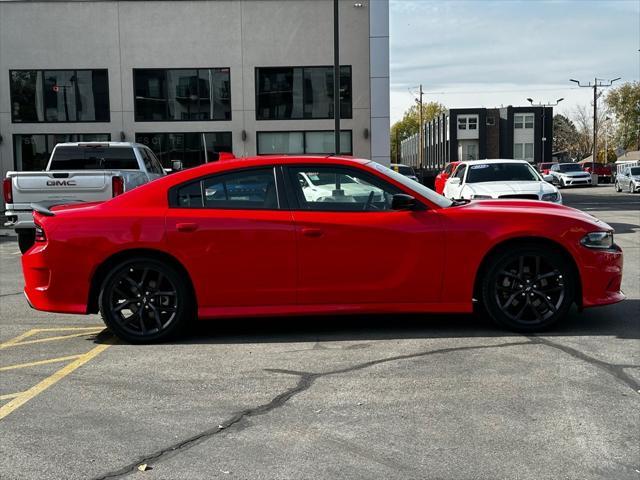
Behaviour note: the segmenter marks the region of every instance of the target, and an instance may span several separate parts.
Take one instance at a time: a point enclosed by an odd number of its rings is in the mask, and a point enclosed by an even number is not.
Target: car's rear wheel
[[[523,245],[499,252],[491,261],[482,281],[482,297],[485,308],[494,321],[500,325],[521,332],[531,332],[543,330],[556,323],[565,316],[574,300],[576,280],[573,267],[562,253],[552,248],[533,245]]]
[[[99,298],[100,310],[105,324],[120,338],[131,343],[150,343],[163,341],[175,336],[185,327],[194,313],[194,302],[188,284],[183,274],[170,265],[152,258],[140,258],[125,261],[113,268],[104,280]]]

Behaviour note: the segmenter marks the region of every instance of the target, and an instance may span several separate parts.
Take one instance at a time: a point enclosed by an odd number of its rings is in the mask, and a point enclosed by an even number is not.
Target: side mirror
[[[414,197],[406,194],[396,194],[392,196],[391,210],[410,210],[416,207],[416,201]]]
[[[171,160],[171,168],[173,172],[179,171],[183,169],[183,164],[181,160]]]
[[[461,179],[457,177],[453,177],[448,180],[448,182],[452,185],[458,185],[461,183]]]
[[[554,179],[554,176],[552,175],[547,174],[542,177],[544,182],[552,183]]]

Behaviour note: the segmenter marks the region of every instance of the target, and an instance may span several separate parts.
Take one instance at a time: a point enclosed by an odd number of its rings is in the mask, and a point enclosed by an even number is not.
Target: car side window
[[[141,148],[140,152],[147,172],[153,174],[162,174],[163,172],[162,168],[157,159],[154,155],[149,149],[145,148]]]
[[[554,165],[552,165],[550,170],[553,171],[557,171],[559,170],[559,166],[556,164]]]
[[[465,164],[461,164],[457,169],[454,176],[456,177],[454,178],[459,178],[461,181],[461,183],[466,169],[466,165]]]
[[[273,168],[261,168],[216,175],[178,186],[172,196],[171,206],[185,208],[234,209],[279,209],[280,205]]]
[[[387,211],[391,210],[392,199],[394,194],[401,193],[396,187],[358,170],[344,167],[307,166],[303,167],[292,167],[288,169],[292,186],[300,209],[320,211]]]
[[[444,174],[449,175],[450,175],[452,168],[451,164],[450,164],[446,166],[444,170]]]

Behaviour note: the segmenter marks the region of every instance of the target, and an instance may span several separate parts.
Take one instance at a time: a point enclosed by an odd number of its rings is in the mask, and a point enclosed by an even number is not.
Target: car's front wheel
[[[576,279],[573,267],[561,252],[556,250],[532,244],[514,247],[500,252],[492,258],[482,280],[482,299],[485,308],[495,322],[510,329],[522,332],[531,332],[543,330],[557,322],[565,316],[574,300]]]
[[[152,258],[140,258],[125,261],[111,270],[104,280],[100,293],[99,300],[100,311],[104,321],[111,331],[120,338],[131,343],[150,343],[164,341],[179,333],[194,314],[194,303],[188,284],[183,274],[170,265]]]
[[[615,188],[616,192],[621,192],[622,190],[622,189],[617,181],[615,183]]]

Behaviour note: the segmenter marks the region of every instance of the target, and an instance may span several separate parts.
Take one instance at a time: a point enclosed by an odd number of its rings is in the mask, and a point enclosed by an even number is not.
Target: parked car
[[[211,163],[170,175],[98,204],[47,208],[35,206],[36,242],[22,257],[26,299],[35,309],[52,312],[86,314],[100,311],[106,324],[119,338],[136,343],[164,340],[180,331],[192,318],[211,319],[277,315],[427,312],[472,313],[476,299],[501,326],[521,331],[537,331],[562,319],[574,302],[581,308],[618,302],[625,297],[620,290],[623,259],[621,250],[614,242],[612,228],[588,214],[548,202],[508,201],[454,202],[378,163],[337,157],[256,157],[255,158]],[[306,198],[299,174],[319,173],[334,176],[333,202]],[[345,176],[370,189],[367,198],[340,192]],[[249,198],[232,187],[237,184],[264,185],[262,195]],[[203,193],[212,185],[222,185],[227,194],[214,198]]]
[[[457,166],[461,162],[455,161],[449,163],[435,178],[435,191],[440,194],[443,194],[444,188],[446,182],[450,177],[452,172]]]
[[[538,200],[561,203],[562,198],[557,188],[545,180],[527,161],[521,160],[494,160],[465,161],[459,164],[454,172],[453,176],[447,180],[443,193],[445,197],[452,199],[519,199]]]
[[[584,160],[576,163],[582,166],[581,167],[584,171],[590,174],[596,174],[598,177],[598,181],[601,182],[607,183],[611,181],[611,175],[612,171],[609,166],[601,163],[595,163],[591,161]]]
[[[556,162],[547,162],[543,163],[538,164],[538,171],[543,175],[548,175],[552,166],[558,163]]]
[[[587,186],[591,185],[591,175],[583,170],[579,164],[575,163],[559,163],[551,167],[549,173],[552,177],[552,183],[562,188],[570,186],[578,186],[580,185]]]
[[[615,188],[617,192],[626,191],[630,193],[634,193],[640,191],[640,166],[625,167],[621,174],[618,174],[615,181]]]
[[[35,235],[31,204],[37,203],[43,206],[81,202],[95,202],[109,199],[166,174],[160,162],[149,148],[141,144],[121,142],[88,142],[84,143],[59,143],[54,148],[45,171],[8,172],[3,183],[3,191],[6,210],[6,226],[15,229],[18,235],[19,248],[24,253],[33,243]]]
[[[419,180],[413,168],[409,166],[402,164],[396,164],[392,163],[390,166],[391,169],[419,183]]]

